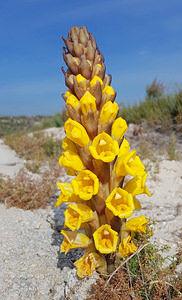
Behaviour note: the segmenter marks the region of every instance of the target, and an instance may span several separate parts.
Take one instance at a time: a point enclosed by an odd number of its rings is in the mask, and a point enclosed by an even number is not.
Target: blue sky
[[[61,66],[65,66],[62,56],[63,43],[61,36],[67,37],[69,29],[73,26],[87,26],[88,30],[95,36],[97,43],[105,58],[106,72],[113,75],[112,85],[117,92],[117,103],[122,102],[127,105],[144,99],[146,85],[151,83],[155,76],[164,83],[168,91],[174,90],[178,84],[182,87],[182,0],[176,0],[96,0],[90,1],[74,0],[67,1],[57,0],[0,0],[0,115],[51,115],[61,110],[65,104],[60,94],[66,91]]]

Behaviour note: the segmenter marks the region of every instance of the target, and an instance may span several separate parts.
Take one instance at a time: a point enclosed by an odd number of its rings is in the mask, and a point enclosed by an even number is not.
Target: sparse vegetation
[[[169,246],[164,246],[159,249],[155,243],[150,243],[149,239],[152,233],[148,226],[147,237],[138,233],[135,238],[135,244],[143,243],[143,250],[141,246],[138,251],[123,261],[119,267],[117,272],[112,274],[108,277],[101,276],[92,287],[91,294],[86,300],[107,300],[111,299],[115,300],[124,299],[152,299],[156,300],[161,299],[181,299],[182,295],[182,279],[181,274],[177,273],[176,268],[182,261],[182,252],[180,248],[176,255],[172,257],[163,257],[162,254]],[[168,267],[164,267],[164,263],[168,262]]]
[[[12,179],[8,177],[9,178],[4,179],[0,176],[0,202],[5,203],[7,207],[14,206],[19,208],[28,210],[32,210],[40,208],[46,208],[47,203],[54,194],[56,189],[56,180],[60,175],[61,170],[60,167],[56,167],[51,172],[47,171],[43,173],[41,179],[32,179],[32,176],[28,175],[22,168],[15,178]]]
[[[11,116],[4,116],[0,117],[0,137],[1,137],[14,133],[22,133],[40,130],[52,127],[60,127],[64,125],[65,117],[65,113],[63,110],[61,113],[57,113],[53,116],[39,116],[39,115],[34,117],[22,116],[15,117]]]
[[[173,94],[164,94],[164,89],[163,85],[155,80],[151,85],[147,87],[147,94],[145,99],[143,102],[139,102],[139,104],[135,104],[132,106],[125,107],[122,105],[120,105],[121,109],[120,110],[120,116],[122,117],[129,123],[141,124],[142,120],[146,120],[149,125],[153,126],[157,125],[161,125],[163,130],[168,130],[174,124],[179,125],[179,130],[182,123],[182,88],[177,92]]]
[[[41,133],[34,133],[36,134],[30,136],[28,133],[21,134],[19,133],[13,133],[13,134],[5,136],[4,141],[8,146],[15,150],[18,155],[26,160],[26,164],[24,165],[28,168],[27,169],[34,173],[38,173],[42,164],[43,163],[47,161],[48,161],[50,166],[54,166],[57,162],[61,152],[61,143],[60,141],[56,141],[51,137],[46,137]]]

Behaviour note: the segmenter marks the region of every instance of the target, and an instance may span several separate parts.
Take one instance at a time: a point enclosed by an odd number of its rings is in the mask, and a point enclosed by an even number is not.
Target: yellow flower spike
[[[118,158],[115,164],[114,169],[115,174],[121,176],[129,175],[133,176],[137,175],[142,176],[145,168],[138,156],[136,156],[136,150],[133,150],[133,151],[126,153],[126,154],[119,157]]]
[[[106,102],[103,106],[101,110],[100,117],[100,121],[103,123],[107,123],[111,120],[114,120],[118,112],[119,108],[116,102],[112,103],[113,102],[109,101],[107,102]]]
[[[127,182],[125,186],[124,185],[124,190],[128,191],[130,193],[134,196],[142,194],[146,194],[151,197],[151,195],[145,183],[147,177],[147,173],[145,171],[144,174],[141,176],[136,176]]]
[[[82,113],[87,114],[89,111],[90,110],[94,111],[92,112],[96,111],[96,98],[93,96],[87,91],[86,91],[82,98],[80,100],[81,107]]]
[[[84,200],[89,200],[93,197],[92,196],[97,194],[99,189],[99,181],[96,175],[90,171],[88,170],[83,170],[78,174],[76,178],[71,181],[74,193]]]
[[[64,152],[63,152],[59,160],[59,164],[63,167],[69,170],[74,172],[78,172],[85,168],[83,163],[79,155],[76,153],[72,151],[66,151]]]
[[[135,217],[127,221],[125,225],[125,230],[128,230],[136,232],[141,232],[146,233],[146,225],[149,221],[147,220],[145,216],[142,215],[138,217]]]
[[[119,245],[118,253],[120,257],[124,258],[124,257],[128,256],[133,253],[137,251],[137,247],[134,244],[132,240],[131,242],[131,236],[127,236],[129,237],[124,238],[122,242]]]
[[[93,233],[93,236],[94,240],[96,249],[101,253],[108,254],[116,251],[117,244],[118,238],[118,234],[116,231],[112,230],[110,225],[106,224],[104,224]]]
[[[135,208],[133,200],[133,196],[126,191],[120,188],[114,188],[114,189],[106,200],[106,207],[113,212],[114,215],[120,217],[121,219],[130,217],[133,213],[133,211]]]
[[[66,136],[62,141],[62,148],[65,150],[72,151],[76,153],[78,153],[78,150],[74,143]]]
[[[114,160],[119,151],[119,147],[118,142],[112,139],[107,133],[103,132],[96,136],[93,141],[91,146],[89,148],[91,155],[96,159],[102,160],[102,161],[106,162],[110,162]]]
[[[90,242],[90,240],[86,235],[82,234],[83,233],[69,231],[61,230],[62,235],[63,233],[64,239],[61,245],[60,252],[60,253],[65,252],[66,255],[70,249],[77,248],[87,248],[89,246]]]
[[[72,94],[68,95],[68,96],[66,100],[66,104],[72,108],[78,110],[79,110],[80,106],[80,103],[76,96],[75,96]]]
[[[64,226],[70,228],[72,231],[77,230],[80,228],[81,224],[92,220],[93,218],[93,212],[87,205],[80,203],[77,203],[73,204],[69,204],[64,214],[65,216],[65,222]]]
[[[111,133],[112,137],[116,139],[122,139],[122,138],[127,130],[128,128],[126,121],[120,117],[118,118],[117,118],[114,122],[112,126]]]
[[[88,135],[84,127],[79,123],[69,118],[65,123],[64,128],[66,132],[68,138],[81,147],[84,147],[85,145],[89,145],[90,140]]]
[[[102,86],[103,84],[103,82],[101,78],[95,75],[91,81],[90,84],[91,86],[96,85],[96,84],[98,80]],[[100,66],[101,66],[101,65],[100,64]]]
[[[130,148],[129,142],[124,138],[121,145],[119,149],[118,157],[122,156],[129,152]]]
[[[74,263],[74,264],[77,268],[77,275],[81,278],[85,278],[83,277],[88,276],[92,275],[95,269],[103,266],[104,264],[105,266],[105,258],[100,255],[96,253],[86,253],[79,259],[75,262]]]

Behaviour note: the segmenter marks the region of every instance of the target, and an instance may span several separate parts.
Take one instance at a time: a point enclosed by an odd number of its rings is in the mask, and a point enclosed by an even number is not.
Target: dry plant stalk
[[[68,174],[74,176],[71,183],[58,183],[61,193],[55,206],[59,205],[64,202],[70,202],[65,212],[65,226],[72,231],[62,230],[64,238],[60,251],[67,253],[70,249],[80,247],[86,249],[86,254],[74,263],[77,268],[77,275],[82,278],[93,273],[96,268],[103,275],[113,272],[120,264],[122,259],[137,251],[137,249],[132,240],[136,231],[145,233],[147,221],[145,216],[136,217],[127,221],[134,211],[141,208],[140,202],[136,199],[137,195],[144,193],[150,196],[150,192],[145,184],[147,174],[143,165],[135,150],[131,151],[128,141],[124,137],[127,127],[126,121],[122,117],[117,118],[119,108],[115,100],[116,94],[111,85],[111,77],[105,74],[104,58],[98,47],[92,34],[88,32],[86,27],[72,27],[69,32],[67,40],[63,38],[66,46],[63,51],[63,58],[68,67],[66,73],[62,67],[65,78],[65,83],[68,89],[63,98],[66,103],[67,113],[69,118],[65,123],[66,136],[62,144],[64,151],[59,160],[60,165],[67,169]],[[85,234],[78,232],[79,229],[83,229]],[[127,181],[127,175],[134,177]]]

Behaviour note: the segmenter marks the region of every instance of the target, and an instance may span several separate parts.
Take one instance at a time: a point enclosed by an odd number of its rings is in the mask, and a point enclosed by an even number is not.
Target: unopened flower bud
[[[90,82],[90,86],[93,86],[97,84],[97,81],[99,81],[102,86],[103,84],[103,82],[101,78],[95,75],[91,81]]]
[[[80,36],[80,41],[85,47],[87,44],[87,42],[89,38],[89,35],[86,27],[84,26],[80,28],[80,33],[79,38]]]
[[[100,117],[100,121],[103,123],[107,123],[111,120],[114,120],[118,112],[119,108],[116,102],[112,103],[113,102],[109,101],[105,103],[101,110]]]
[[[67,97],[66,102],[66,104],[72,108],[78,111],[80,107],[80,103],[78,99],[72,94],[71,94]]]
[[[79,70],[82,75],[83,76],[87,79],[90,79],[91,74],[92,70],[92,67],[88,60],[87,61],[85,55],[82,55],[81,60],[81,62],[79,66]]]
[[[79,87],[83,88],[86,92],[87,86],[88,88],[89,81],[80,74],[79,73],[76,77],[77,82]]]
[[[84,147],[85,145],[89,145],[90,140],[88,135],[84,127],[79,123],[69,118],[65,123],[64,128],[66,132],[68,138],[77,144],[81,147]]]
[[[89,112],[89,110],[92,110],[93,112],[96,111],[96,98],[91,95],[87,90],[84,95],[80,100],[81,107],[82,113],[84,113],[85,114]]]
[[[112,137],[116,139],[122,139],[122,138],[127,130],[128,128],[126,121],[120,117],[118,118],[117,118],[114,122],[112,126],[111,133]]]
[[[74,51],[76,55],[76,56],[81,57],[84,53],[84,46],[81,44],[77,42],[79,41],[75,40],[74,43]]]

